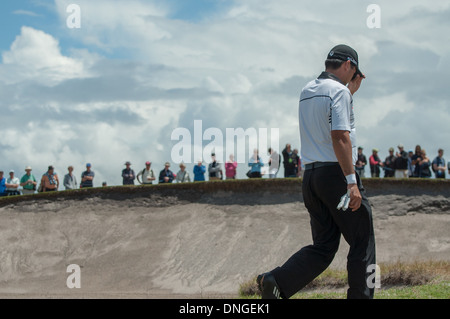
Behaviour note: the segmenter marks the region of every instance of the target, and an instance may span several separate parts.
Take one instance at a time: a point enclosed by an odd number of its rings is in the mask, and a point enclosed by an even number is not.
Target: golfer
[[[353,107],[353,97],[365,77],[359,69],[357,52],[347,45],[338,45],[330,51],[325,62],[326,70],[316,79],[307,84],[301,92],[299,107],[299,119],[301,143],[301,155],[306,167],[302,187],[302,191],[305,205],[310,215],[313,244],[303,248],[287,260],[285,264],[257,277],[257,282],[264,298],[288,298],[304,287],[320,274],[329,266],[338,250],[341,233],[350,246],[347,262],[348,280],[349,287],[346,298],[373,298],[373,285],[367,282],[368,277],[373,274],[374,267],[368,267],[375,263],[375,241],[373,229],[371,208],[360,180],[354,169],[357,156]]]

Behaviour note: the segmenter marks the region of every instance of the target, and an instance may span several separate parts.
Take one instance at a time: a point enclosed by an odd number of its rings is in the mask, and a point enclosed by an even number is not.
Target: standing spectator
[[[406,151],[404,150],[404,146],[401,144],[398,145],[399,152],[396,153],[395,166],[395,178],[408,178],[408,155]]]
[[[367,165],[367,161],[366,157],[363,153],[363,147],[359,146],[358,149],[358,155],[357,160],[355,166],[355,170],[360,177],[363,178],[365,177],[365,166]]]
[[[93,180],[95,176],[94,170],[93,172],[91,168],[93,166],[89,163],[87,163],[86,166],[86,171],[84,171],[81,175],[81,181],[80,188],[89,188],[93,187]]]
[[[392,147],[390,148],[389,149],[389,154],[386,158],[383,166],[384,170],[384,176],[385,178],[394,177],[395,175],[395,164],[396,158],[394,154],[394,148]]]
[[[229,155],[229,159],[225,164],[225,171],[226,179],[236,179],[237,167],[237,163],[234,159],[234,155],[232,154]]]
[[[282,152],[283,157],[284,175],[284,177],[293,177],[294,174],[293,173],[295,170],[292,163],[292,153],[291,146],[290,144],[286,144],[285,148]]]
[[[253,156],[249,159],[249,163],[248,166],[251,167],[249,175],[249,178],[261,178],[262,176],[261,171],[261,167],[265,166],[264,165],[261,158],[260,159],[259,153],[257,149],[255,149],[254,152]]]
[[[209,180],[221,180],[222,178],[222,170],[221,165],[216,159],[215,153],[212,153],[211,158],[212,158],[212,162],[209,164],[208,169],[209,176]]]
[[[22,193],[25,195],[30,194],[34,194],[36,190],[37,186],[37,182],[36,179],[32,173],[31,175],[32,168],[28,165],[25,169],[26,174],[21,178],[20,182],[20,186],[24,187],[23,188]]]
[[[57,191],[59,187],[59,179],[57,173],[54,172],[54,167],[50,165],[47,172],[42,176],[41,183],[42,191],[44,192]]]
[[[276,178],[277,176],[278,170],[279,172],[280,162],[281,156],[275,150],[271,148],[269,148],[268,151],[269,156],[270,156],[268,161],[269,167],[269,178]]]
[[[169,168],[170,168],[170,163],[168,162],[165,163],[165,168],[160,172],[159,177],[159,183],[172,183],[175,177],[173,173]]]
[[[411,163],[413,171],[413,177],[419,177],[419,167],[417,164],[419,158],[421,158],[421,147],[420,145],[416,145],[414,154],[411,158]]]
[[[71,164],[68,168],[68,172],[64,177],[63,184],[65,188],[65,190],[73,190],[78,188],[78,185],[77,180],[73,172],[74,169],[72,165]]]
[[[6,186],[6,190],[7,196],[10,196],[21,195],[20,191],[19,190],[20,182],[18,178],[14,176],[14,170],[10,170],[9,175],[11,177],[7,178],[5,186]]]
[[[185,169],[186,167],[184,163],[180,163],[180,169],[176,175],[176,177],[175,179],[177,183],[182,183],[191,182],[191,180],[189,174]]]
[[[293,163],[295,163],[295,176],[297,177],[301,177],[302,173],[301,161],[298,149],[294,149],[293,152]]]
[[[443,153],[444,153],[443,149],[439,149],[438,152],[438,156],[433,160],[432,164],[432,168],[436,178],[445,178],[446,176],[446,162],[444,158],[443,157]]]
[[[372,154],[369,158],[370,168],[371,172],[371,176],[372,178],[381,176],[380,175],[380,166],[381,168],[384,164],[381,161],[378,155],[378,149],[374,149],[372,150]]]
[[[140,184],[152,184],[153,182],[156,178],[152,169],[151,168],[151,163],[152,162],[148,161],[145,164],[145,168],[137,174],[137,179]],[[140,181],[139,176],[142,176],[142,182]]]
[[[194,176],[194,182],[199,181],[205,181],[205,178],[206,168],[203,164],[202,160],[200,159],[199,158],[198,163],[196,166],[195,165],[193,170]]]
[[[0,197],[6,196],[6,178],[3,176],[4,174],[3,170],[0,170]]]
[[[125,164],[126,166],[126,168],[122,170],[123,185],[134,185],[134,181],[136,177],[133,169],[130,168],[131,164],[128,160]]]
[[[431,163],[429,159],[426,154],[426,150],[422,148],[421,151],[421,155],[418,159],[417,157],[417,162],[416,166],[420,167],[419,168],[419,177],[422,178],[428,178],[432,176],[430,168],[431,164]]]
[[[413,177],[414,173],[414,168],[412,164],[412,157],[414,154],[415,153],[411,150],[409,150],[408,155],[408,177]]]

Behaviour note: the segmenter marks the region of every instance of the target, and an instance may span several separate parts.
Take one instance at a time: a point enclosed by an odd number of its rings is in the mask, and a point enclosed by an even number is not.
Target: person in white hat
[[[9,174],[10,176],[6,181],[6,192],[8,196],[20,195],[21,194],[19,190],[20,182],[18,178],[14,176],[14,170],[10,170]]]
[[[24,195],[33,194],[35,193],[37,186],[37,181],[35,177],[31,172],[32,170],[31,166],[27,166],[25,169],[26,174],[22,176],[21,180],[20,181],[20,186],[22,186],[23,187],[22,192]]]

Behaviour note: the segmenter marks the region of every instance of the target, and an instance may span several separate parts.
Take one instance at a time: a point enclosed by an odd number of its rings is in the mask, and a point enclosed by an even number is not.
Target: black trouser
[[[347,188],[346,180],[339,165],[316,168],[306,170],[303,177],[302,190],[305,205],[309,212],[313,240],[313,244],[303,248],[292,256],[282,267],[278,267],[272,271],[284,298],[288,298],[304,287],[320,274],[329,266],[338,250],[341,233],[350,246],[347,261],[348,280],[349,288],[347,292],[347,298],[373,298],[374,290],[369,288],[366,281],[373,272],[369,273],[367,267],[375,262],[375,241],[373,229],[371,208],[360,179],[357,174],[358,186],[362,196],[362,203],[360,208],[353,213],[349,208],[346,212],[336,209],[342,195],[346,194]]]

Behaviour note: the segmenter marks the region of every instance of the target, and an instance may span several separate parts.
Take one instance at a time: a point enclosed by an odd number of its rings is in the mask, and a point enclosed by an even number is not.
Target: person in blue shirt
[[[4,172],[2,171],[0,171],[0,197],[5,196],[6,196],[6,178],[2,175],[4,175]]]
[[[261,167],[265,166],[261,158],[257,149],[255,149],[254,154],[249,160],[249,167],[251,167],[249,174],[249,178],[261,178],[262,176],[261,171]]]
[[[165,163],[165,168],[160,172],[159,177],[159,183],[172,183],[175,177],[173,173],[169,168],[170,167],[170,163],[168,162]]]
[[[205,181],[205,177],[206,167],[202,164],[202,160],[198,160],[198,165],[194,166],[193,172],[194,174],[194,182],[197,181]]]

